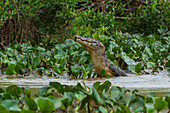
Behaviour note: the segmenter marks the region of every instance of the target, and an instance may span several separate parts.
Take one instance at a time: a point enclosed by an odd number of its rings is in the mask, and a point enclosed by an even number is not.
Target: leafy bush
[[[76,78],[94,77],[96,75],[93,71],[93,64],[90,56],[86,49],[79,44],[68,38],[64,43],[51,46],[40,44],[39,46],[32,44],[25,43],[21,45],[17,44],[17,45],[12,44],[6,47],[5,51],[0,51],[0,60],[1,68],[2,72],[6,71],[6,75],[22,75],[22,74],[26,75],[30,73],[36,72],[40,75],[57,76],[66,73]],[[169,55],[168,51],[169,45],[169,37],[166,36],[166,34],[161,36],[157,35],[152,35],[146,36],[137,34],[131,35],[127,33],[116,33],[109,37],[102,35],[99,33],[94,33],[93,36],[102,42],[103,42],[106,47],[106,51],[108,58],[117,64],[113,54],[120,56],[129,64],[131,70],[140,73],[145,69],[152,69],[154,73],[156,71],[165,69],[169,69]]]
[[[10,46],[6,47],[6,51],[0,52],[0,61],[2,70],[5,70],[7,76],[8,75],[18,75],[22,74],[26,75],[28,74],[36,71],[37,73],[41,75],[56,76],[61,75],[65,73],[68,73],[68,75],[73,75],[73,77],[78,78],[82,78],[91,77],[92,72],[93,68],[92,62],[88,60],[89,54],[89,53],[82,48],[80,48],[80,45],[76,44],[73,40],[69,39],[62,44],[59,44],[49,50],[44,48],[43,44],[42,46],[37,46],[33,47],[33,46],[27,43],[25,43],[21,45],[17,44],[18,45],[11,44]]]
[[[31,0],[13,1],[7,0],[0,2],[0,13],[1,17],[0,22],[0,32],[1,36],[0,41],[0,45],[3,47],[13,42],[17,43],[21,42],[21,43],[29,41],[41,42],[40,37],[52,37],[60,43],[62,43],[68,38],[76,34],[81,34],[89,36],[95,32],[99,32],[108,36],[112,34],[116,31],[127,32],[131,34],[134,33],[155,34],[159,34],[157,29],[169,27],[169,1],[164,0],[158,1],[153,0],[149,1],[140,1],[118,0],[114,1],[110,0],[103,2],[97,1],[71,0],[67,1],[49,0],[43,0],[45,1],[37,0]],[[100,27],[103,31],[99,31]]]
[[[28,87],[24,88],[19,87],[15,85],[14,85],[7,87],[5,91],[4,90],[0,88],[0,111],[7,112],[15,112],[26,113],[24,112],[34,113],[38,112],[47,113],[63,111],[76,112],[101,112],[105,113],[110,112],[124,112],[128,113],[137,112],[149,112],[147,113],[158,112],[164,110],[164,112],[168,112],[169,109],[170,111],[170,96],[169,94],[163,98],[164,97],[156,97],[154,93],[145,97],[145,96],[140,95],[137,90],[132,91],[122,88],[115,86],[111,86],[111,83],[109,81],[105,81],[102,85],[100,82],[93,83],[93,87],[85,86],[87,85],[82,85],[79,83],[75,86],[61,85],[60,83],[56,82],[50,82],[48,86],[40,88],[38,93],[36,97],[32,97],[31,91]]]

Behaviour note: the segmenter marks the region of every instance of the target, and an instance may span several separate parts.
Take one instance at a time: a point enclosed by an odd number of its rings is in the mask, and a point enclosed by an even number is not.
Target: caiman
[[[91,57],[94,64],[94,68],[96,71],[98,77],[103,77],[110,76],[108,77],[119,76],[127,76],[126,73],[117,66],[111,61],[108,59],[106,54],[105,53],[105,47],[101,42],[96,39],[92,38],[85,38],[78,35],[75,35],[75,41],[76,41],[87,49],[90,54]]]

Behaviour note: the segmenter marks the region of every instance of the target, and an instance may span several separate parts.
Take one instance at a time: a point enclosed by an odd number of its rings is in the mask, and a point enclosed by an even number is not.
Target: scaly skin
[[[76,41],[82,45],[87,49],[91,56],[92,60],[94,64],[94,67],[96,71],[98,77],[105,77],[109,75],[110,76],[127,76],[125,72],[118,67],[112,62],[108,59],[105,53],[105,46],[99,41],[93,38],[85,38],[78,35],[75,35],[75,41]],[[103,70],[105,70],[105,72],[103,75]]]

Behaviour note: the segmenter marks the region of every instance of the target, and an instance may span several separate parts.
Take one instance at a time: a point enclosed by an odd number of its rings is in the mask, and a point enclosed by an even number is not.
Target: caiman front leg
[[[127,74],[122,70],[118,67],[112,62],[108,59],[104,62],[106,62],[106,66],[109,67],[110,73],[114,74],[112,75],[121,76],[127,76]]]

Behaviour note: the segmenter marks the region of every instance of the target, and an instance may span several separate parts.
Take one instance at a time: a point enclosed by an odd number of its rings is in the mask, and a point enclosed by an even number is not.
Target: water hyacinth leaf
[[[10,108],[18,106],[17,105],[17,103],[15,101],[11,100],[5,100],[1,102],[1,105],[5,107],[9,112]]]
[[[138,108],[143,106],[144,102],[143,98],[139,97],[136,97],[136,98],[134,102],[130,102],[129,106],[135,110],[138,109]]]
[[[169,111],[170,109],[170,96],[166,96],[165,99],[168,105],[167,104]]]
[[[111,95],[111,97],[115,99],[118,98],[119,98],[121,92],[120,91],[116,86],[113,86],[110,91]]]
[[[68,100],[70,99],[64,98],[66,99],[61,100],[61,103],[64,105],[65,109],[69,106],[72,105],[72,101]]]
[[[6,64],[8,61],[9,63],[8,58],[7,56],[6,56],[2,57],[1,56],[1,61]]]
[[[44,52],[46,49],[42,47],[37,47],[37,50],[39,50],[39,52]]]
[[[50,88],[51,87],[45,86],[47,87],[43,87],[39,89],[38,94],[39,96],[43,96],[47,94],[47,93]]]
[[[11,107],[10,106],[10,111],[15,113],[19,113],[20,109],[19,107],[15,106]]]
[[[61,74],[61,70],[57,67],[59,66],[55,66],[54,69],[57,74]]]
[[[19,74],[21,70],[22,71],[24,72],[25,68],[25,65],[22,63],[17,63],[15,69],[16,73]]]
[[[10,85],[12,86],[7,87],[6,90],[7,93],[13,95],[14,96],[18,96],[22,93],[22,89],[19,87],[15,85]]]
[[[123,113],[131,113],[130,108],[122,104],[119,104],[120,107],[117,113],[120,113],[118,112]],[[120,111],[119,112],[119,110],[120,110]]]
[[[156,98],[155,101],[154,106],[157,111],[158,112],[159,112],[164,109],[167,105],[167,102],[163,100],[162,101],[162,97],[158,98]]]
[[[50,101],[46,99],[38,99],[38,101],[37,102],[40,109],[42,113],[51,113],[55,108],[54,104]]]
[[[75,93],[75,97],[77,98],[80,103],[86,96],[83,92],[79,91]]]
[[[34,111],[22,109],[20,112],[21,113],[36,113],[36,111]]]
[[[79,61],[79,63],[85,63],[87,61],[87,57],[81,57]]]
[[[156,113],[156,111],[153,104],[147,103],[145,104],[147,112],[148,113]]]
[[[61,107],[62,103],[61,105],[61,101],[65,98],[60,97],[62,98],[57,98],[53,96],[48,96],[46,99],[50,101],[54,104],[55,108],[56,109],[60,107]]]
[[[38,109],[37,105],[33,99],[26,97],[25,96],[25,101],[28,106],[30,110],[34,111],[38,110]]]
[[[73,101],[75,99],[75,95],[71,92],[64,92],[64,95],[63,96],[71,101]]]
[[[0,93],[3,93],[4,91],[1,87],[0,89]]]
[[[64,94],[62,93],[64,93],[63,88],[63,86],[58,82],[50,82],[49,85],[54,88],[57,89],[58,93]]]
[[[38,67],[36,66],[41,62],[40,57],[34,57],[32,60],[32,64],[34,67]]]
[[[99,89],[97,88],[99,87],[101,82],[99,81],[98,81],[94,83],[93,86],[95,89]]]
[[[99,106],[99,110],[103,113],[108,113],[107,109],[101,106]]]
[[[156,97],[156,93],[154,92],[152,92],[152,93],[147,96],[149,97],[153,97],[151,98]]]
[[[0,50],[0,55],[1,57],[5,56]]]
[[[135,72],[139,73],[139,71],[140,73],[143,65],[142,63],[138,63],[135,67]]]
[[[25,93],[27,97],[30,97],[31,95],[31,90],[27,89],[29,90],[25,90]]]
[[[156,65],[155,64],[155,63],[152,62],[148,62],[147,64],[147,68],[151,68]]]
[[[105,88],[106,93],[108,91],[111,85],[111,82],[109,81],[105,81],[103,84],[98,87],[97,91],[101,91],[102,92]]]
[[[98,104],[103,104],[103,101],[100,96],[96,89],[93,87],[92,91],[92,95],[94,99],[95,100],[96,100]]]
[[[153,99],[155,98],[150,97],[146,97],[146,103],[153,103]]]
[[[7,109],[3,106],[0,104],[0,113],[8,113]]]
[[[90,54],[86,51],[83,51],[81,55],[84,56]]]
[[[132,99],[135,98],[135,95],[131,94],[132,93],[128,92],[124,95],[126,96],[123,96],[123,101],[125,104],[129,104]]]
[[[74,40],[70,39],[68,39],[65,41],[65,45],[70,46],[74,44],[75,43]]]
[[[16,68],[15,64],[9,64],[11,65],[7,65],[9,66],[5,69],[6,75],[13,75],[15,72],[15,66]]]

